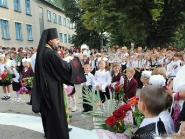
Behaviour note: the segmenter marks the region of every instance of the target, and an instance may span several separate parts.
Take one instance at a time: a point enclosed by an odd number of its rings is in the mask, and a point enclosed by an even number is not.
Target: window
[[[62,35],[64,34],[60,33],[59,32],[59,36],[60,42],[63,42],[63,36]]]
[[[16,39],[19,40],[23,40],[22,33],[22,24],[17,22],[15,22],[16,34]]]
[[[59,22],[59,25],[62,25],[62,18],[59,14],[58,18]]]
[[[70,20],[68,20],[68,28],[70,28]]]
[[[53,22],[56,23],[57,23],[57,17],[55,13],[53,13]]]
[[[70,43],[70,39],[71,39],[69,34],[68,37],[68,43]]]
[[[26,25],[27,31],[27,40],[29,41],[33,41],[32,32],[32,25],[27,25],[29,24]]]
[[[64,21],[63,25],[66,26],[66,18],[64,18],[63,21]]]
[[[47,20],[51,22],[51,13],[48,9],[47,12]]]
[[[21,0],[14,0],[14,10],[18,12],[21,12],[20,1]]]
[[[7,6],[7,0],[0,0],[0,6],[5,8],[9,8]]]
[[[67,43],[67,34],[64,34],[64,43]]]
[[[9,27],[9,23],[8,20],[1,20],[1,24],[2,32],[1,30],[2,34],[2,38],[5,39],[10,39]]]
[[[25,4],[26,12],[27,15],[31,15],[31,9],[30,4],[30,0],[25,0]]]
[[[68,27],[69,22],[68,18],[67,21],[66,26]]]

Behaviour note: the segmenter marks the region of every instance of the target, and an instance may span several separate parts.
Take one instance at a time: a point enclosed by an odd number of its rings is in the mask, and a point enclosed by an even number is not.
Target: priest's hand
[[[80,53],[76,56],[80,59],[78,60],[82,60],[83,59],[83,55],[84,54]]]

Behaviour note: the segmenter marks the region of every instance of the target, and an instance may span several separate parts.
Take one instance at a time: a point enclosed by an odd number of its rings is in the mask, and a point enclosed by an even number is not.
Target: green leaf
[[[130,129],[131,128],[127,128],[123,134],[125,134],[127,136],[131,137],[133,135]]]

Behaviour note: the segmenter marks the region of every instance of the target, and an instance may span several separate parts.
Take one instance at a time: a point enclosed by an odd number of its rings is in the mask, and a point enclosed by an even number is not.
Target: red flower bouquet
[[[115,138],[128,139],[132,136],[133,120],[131,108],[130,104],[123,104],[122,100],[120,98],[120,101],[114,98],[117,90],[118,92],[122,90],[122,88],[119,83],[115,83],[114,86],[108,86],[113,88],[115,91],[112,93],[110,93],[110,99],[107,99],[105,96],[105,101],[103,104],[100,97],[99,92],[95,93],[88,89],[84,91],[83,98],[87,100],[85,103],[95,107],[96,108],[95,110],[84,113],[85,114],[90,116],[93,117],[94,125],[98,134],[99,131],[102,134],[107,134],[105,135],[109,137],[107,138]]]
[[[12,75],[5,71],[3,72],[1,72],[0,75],[1,75],[0,79],[2,82],[11,81],[12,77]]]

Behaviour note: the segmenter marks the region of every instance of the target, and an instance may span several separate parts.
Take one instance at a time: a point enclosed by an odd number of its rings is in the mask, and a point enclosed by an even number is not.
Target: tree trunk
[[[146,39],[146,44],[148,48],[152,49],[157,46],[156,41],[155,35],[153,34],[149,34]]]
[[[101,31],[100,38],[100,47],[103,48],[103,33]]]

